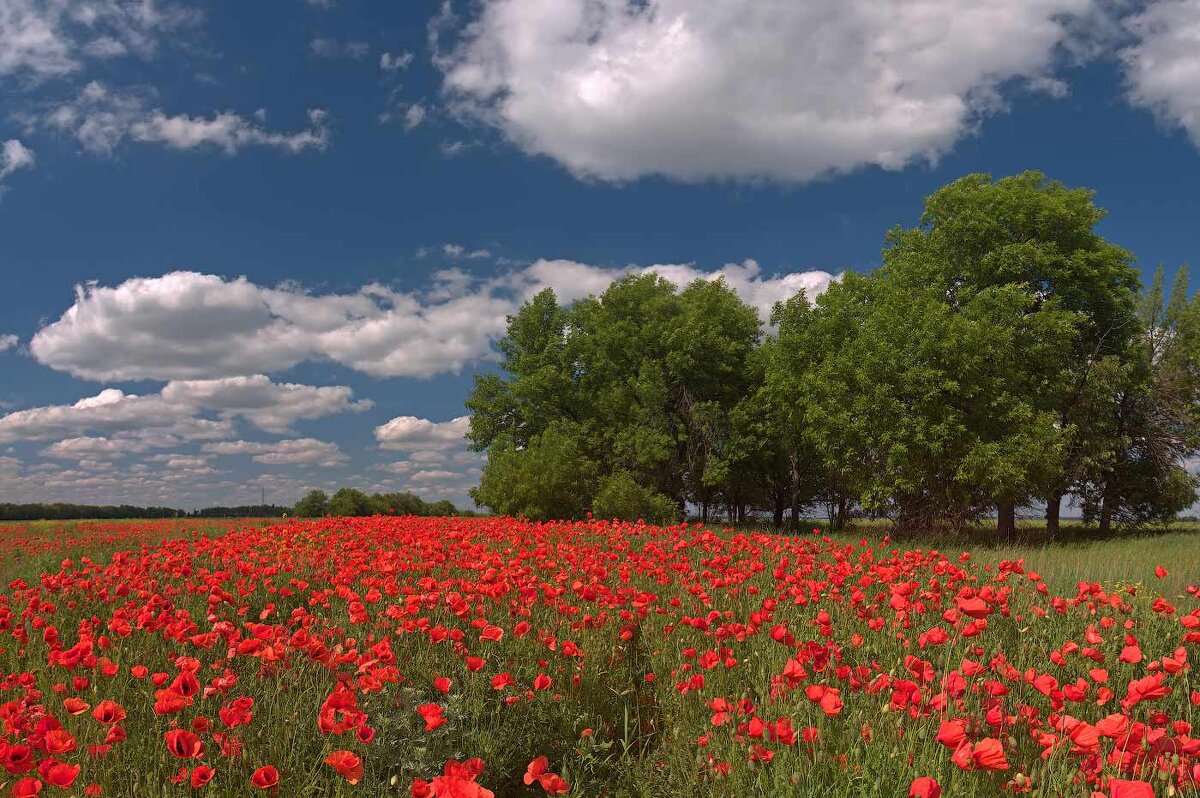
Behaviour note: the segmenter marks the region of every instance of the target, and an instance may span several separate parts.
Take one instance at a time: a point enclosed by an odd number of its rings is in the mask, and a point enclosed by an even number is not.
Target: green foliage
[[[528,441],[528,445],[519,448],[505,435],[493,443],[479,486],[470,493],[478,504],[487,506],[502,514],[538,519],[581,518],[585,516],[595,493],[599,466],[585,454],[581,441],[580,428],[568,422],[555,421]]]
[[[1095,232],[1104,215],[1088,189],[1071,189],[1034,171],[1000,179],[973,173],[930,195],[917,227],[889,231],[881,268],[869,275],[846,273],[813,303],[801,293],[776,306],[766,340],[756,312],[719,280],[677,288],[654,274],[632,275],[565,309],[550,290],[541,292],[509,319],[508,334],[499,342],[501,373],[476,376],[469,439],[489,459],[474,500],[495,510],[541,517],[645,513],[645,496],[659,494],[673,507],[696,508],[705,522],[715,513],[740,523],[751,510],[768,510],[778,527],[789,510],[794,527],[806,507],[824,504],[837,527],[857,512],[890,518],[905,527],[958,527],[996,512],[1010,533],[1016,507],[1045,503],[1049,535],[1056,534],[1061,498],[1076,496],[1105,529],[1167,518],[1189,503],[1196,485],[1181,467],[1200,447],[1200,305],[1189,299],[1183,271],[1166,301],[1161,274],[1142,298],[1131,255]]]
[[[328,496],[324,491],[317,489],[309,491],[295,506],[292,513],[296,516],[312,518],[325,516],[328,512]]]
[[[327,510],[329,515],[340,516],[362,516],[375,514],[377,507],[371,498],[361,490],[353,488],[339,488],[329,500]]]
[[[598,491],[592,505],[592,515],[597,518],[632,521],[643,520],[650,523],[667,524],[678,520],[680,515],[679,508],[669,497],[640,485],[629,472],[621,470],[608,475],[601,480]]]
[[[503,375],[479,375],[467,406],[472,412],[470,438],[475,447],[490,454],[475,500],[499,512],[515,512],[534,517],[577,517],[591,509],[599,477],[623,471],[652,493],[662,494],[674,508],[689,499],[704,501],[732,487],[716,478],[735,431],[729,423],[730,410],[750,392],[753,376],[748,364],[762,335],[757,314],[722,282],[699,281],[681,291],[654,275],[634,275],[613,283],[600,298],[588,298],[569,308],[560,308],[552,291],[543,291],[509,319],[508,333],[499,343]],[[550,495],[540,495],[532,486],[549,484],[547,465],[535,462],[534,452],[549,449],[552,457],[579,467],[565,485],[553,485]]]

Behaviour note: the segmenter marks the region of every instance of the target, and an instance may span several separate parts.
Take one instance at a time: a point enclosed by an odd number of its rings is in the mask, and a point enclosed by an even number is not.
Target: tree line
[[[205,518],[279,517],[290,511],[290,507],[273,505],[213,506],[190,511],[170,507],[123,505],[85,505],[69,503],[0,503],[0,521],[57,520],[155,518]]]
[[[295,516],[312,518],[330,516],[343,516],[352,517],[377,515],[454,516],[472,513],[460,511],[450,500],[427,502],[411,492],[377,493],[369,495],[357,488],[340,488],[331,496],[318,489],[310,490],[291,510]]]
[[[542,291],[511,317],[499,348],[499,373],[478,374],[467,405],[472,414],[469,441],[489,457],[473,500],[497,512],[538,518],[621,517],[663,521],[694,513],[737,521],[762,511],[795,528],[806,509],[824,507],[836,528],[856,514],[890,518],[900,529],[951,529],[994,516],[1001,533],[1012,533],[1018,508],[1044,508],[1047,532],[1058,533],[1062,501],[1068,497],[1101,532],[1169,520],[1196,501],[1197,482],[1185,465],[1200,450],[1200,300],[1188,297],[1187,268],[1180,268],[1169,291],[1162,267],[1144,288],[1132,255],[1096,232],[1103,215],[1092,193],[1030,172],[997,180],[981,173],[965,176],[929,196],[917,226],[889,230],[880,267],[869,274],[847,273],[814,300],[802,293],[776,306],[769,326],[722,281],[698,281],[681,289],[651,274],[617,280],[602,294],[562,308],[551,290]]]

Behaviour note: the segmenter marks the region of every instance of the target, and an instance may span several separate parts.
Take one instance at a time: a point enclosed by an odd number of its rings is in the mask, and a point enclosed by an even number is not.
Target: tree
[[[339,488],[328,501],[328,513],[335,516],[355,517],[373,515],[377,509],[370,497],[362,491],[354,488]]]
[[[919,228],[890,231],[884,273],[912,287],[933,287],[951,308],[961,309],[984,292],[1002,287],[1018,290],[1027,300],[1021,314],[1062,316],[1044,322],[1060,330],[1069,315],[1075,327],[1067,347],[1051,353],[1038,338],[1026,338],[1024,343],[1037,349],[1024,374],[1015,374],[1034,414],[1052,413],[1059,442],[1036,467],[1046,479],[1037,491],[1012,467],[1004,478],[993,467],[990,478],[1002,531],[1012,531],[1014,507],[1039,495],[1046,500],[1048,526],[1056,527],[1062,495],[1079,482],[1080,474],[1074,467],[1105,442],[1094,437],[1095,430],[1078,422],[1085,407],[1095,364],[1105,356],[1122,353],[1136,328],[1134,316],[1138,279],[1130,253],[1104,240],[1093,230],[1105,213],[1095,206],[1091,190],[1069,189],[1036,171],[994,181],[987,174],[968,175],[944,187],[928,198]],[[1010,378],[1004,384],[1015,389],[1019,383]]]
[[[527,445],[519,447],[506,436],[502,436],[493,443],[479,485],[470,492],[477,505],[489,507],[498,513],[535,519],[584,518],[595,494],[598,469],[596,462],[587,456],[582,445],[578,426],[562,420],[554,420],[541,432],[530,439]]]
[[[425,514],[430,516],[445,517],[454,516],[460,514],[456,507],[451,501],[443,499],[436,501],[425,506],[426,511]]]
[[[421,498],[410,492],[396,492],[398,493],[377,494],[371,497],[376,511],[381,514],[401,516],[408,515],[420,516],[431,515],[450,515],[454,514],[453,504],[449,513],[434,512],[432,507],[426,504]]]
[[[632,521],[643,520],[651,523],[664,524],[678,520],[678,509],[670,498],[638,484],[627,471],[617,471],[603,478],[600,482],[598,491],[592,505],[592,515],[598,518]]]
[[[312,518],[325,516],[328,511],[328,496],[323,490],[313,489],[306,494],[294,507],[293,512],[294,516]]]
[[[1169,301],[1163,302],[1164,270],[1160,267],[1138,307],[1139,332],[1123,358],[1108,357],[1097,368],[1097,383],[1104,388],[1094,393],[1089,422],[1102,431],[1110,445],[1090,461],[1091,471],[1081,487],[1085,519],[1097,520],[1101,533],[1108,534],[1115,522],[1128,527],[1169,520],[1196,500],[1197,481],[1183,466],[1200,448],[1200,338],[1200,300],[1189,300],[1186,267],[1179,270]]]
[[[756,312],[721,281],[697,281],[682,291],[658,276],[632,275],[611,284],[601,297],[584,299],[568,309],[560,308],[552,291],[542,291],[510,318],[507,333],[499,343],[501,373],[478,376],[467,407],[473,412],[469,436],[475,448],[490,455],[476,499],[492,508],[521,507],[526,514],[545,513],[547,502],[572,513],[585,512],[596,492],[594,484],[586,494],[575,493],[569,502],[535,500],[523,494],[524,486],[508,478],[517,473],[537,483],[545,467],[531,463],[536,440],[543,449],[551,442],[556,455],[583,463],[590,479],[625,471],[638,485],[671,498],[681,514],[689,498],[705,504],[719,495],[743,512],[748,498],[734,482],[715,483],[710,461],[726,444],[730,435],[729,412],[751,389],[747,363],[762,333]],[[544,437],[556,423],[558,427],[550,439]]]

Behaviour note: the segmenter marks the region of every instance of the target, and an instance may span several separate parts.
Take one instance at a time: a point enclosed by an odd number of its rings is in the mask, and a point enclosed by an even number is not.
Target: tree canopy
[[[856,512],[888,517],[905,527],[955,526],[992,514],[1011,533],[1017,507],[1044,506],[1051,535],[1056,532],[1062,499],[1070,495],[1103,529],[1168,518],[1195,501],[1196,481],[1184,465],[1199,449],[1200,303],[1187,295],[1186,269],[1166,297],[1162,272],[1144,293],[1131,254],[1095,231],[1104,214],[1091,193],[1028,172],[997,180],[983,174],[967,175],[930,195],[916,227],[889,230],[880,268],[869,274],[848,273],[815,299],[800,294],[776,306],[769,328],[721,279],[679,287],[648,273],[619,279],[600,295],[562,307],[551,290],[542,291],[512,316],[499,348],[499,373],[479,374],[467,405],[472,413],[469,440],[489,457],[473,499],[482,506],[535,518],[601,516],[663,520],[693,512],[741,521],[750,512],[770,512],[778,526],[814,505],[824,505],[837,526]]]

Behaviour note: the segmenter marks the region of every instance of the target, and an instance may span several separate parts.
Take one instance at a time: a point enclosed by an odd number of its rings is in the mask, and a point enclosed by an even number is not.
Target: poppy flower
[[[994,738],[984,738],[974,745],[971,757],[977,767],[989,770],[1007,770],[1009,766],[1003,747],[1000,741]]]
[[[191,771],[190,783],[193,788],[199,788],[205,786],[211,781],[215,774],[215,770],[209,766],[203,765],[198,765]]]
[[[74,783],[81,769],[80,765],[72,765],[60,762],[53,762],[50,766],[39,771],[46,782],[56,787],[65,789]]]
[[[35,798],[41,794],[43,784],[39,779],[31,777],[24,777],[16,782],[13,786],[11,792],[12,798]]]
[[[276,768],[271,765],[266,765],[255,770],[251,777],[251,784],[255,787],[261,789],[268,789],[276,786],[279,781],[279,774]]]
[[[90,708],[89,704],[76,697],[72,696],[64,699],[63,703],[65,709],[69,714],[77,716],[86,712]]]
[[[73,752],[77,747],[75,738],[70,733],[63,729],[55,729],[46,733],[43,744],[47,753],[57,755]]]
[[[422,718],[425,722],[425,731],[432,731],[445,724],[447,720],[443,715],[444,710],[439,704],[428,703],[417,706],[416,711]]]
[[[204,750],[203,742],[199,736],[188,730],[177,729],[166,732],[164,737],[168,751],[175,757],[183,759],[202,757]]]
[[[106,725],[111,725],[119,723],[127,717],[126,713],[123,707],[114,701],[106,699],[97,704],[92,713],[94,719],[100,723]]]
[[[1146,781],[1129,780],[1110,778],[1109,783],[1109,798],[1156,798],[1152,786]]]
[[[912,781],[908,794],[909,798],[940,798],[942,792],[939,783],[931,777],[922,776],[917,778]]]
[[[364,770],[362,759],[350,751],[338,750],[332,752],[324,759],[324,763],[330,765],[352,785],[356,784],[361,780]]]

